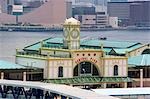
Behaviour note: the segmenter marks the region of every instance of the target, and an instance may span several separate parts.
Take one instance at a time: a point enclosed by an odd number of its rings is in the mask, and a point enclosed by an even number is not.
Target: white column
[[[140,87],[143,87],[143,69],[140,69]]]
[[[124,88],[127,88],[127,82],[124,83]]]
[[[106,88],[106,85],[108,84],[104,83],[103,84],[103,88]]]
[[[26,77],[27,73],[25,72],[23,72],[23,81],[26,81]]]
[[[1,72],[1,79],[4,79],[4,72]]]

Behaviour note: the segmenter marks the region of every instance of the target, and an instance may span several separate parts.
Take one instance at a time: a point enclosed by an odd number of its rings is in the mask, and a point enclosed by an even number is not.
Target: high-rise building
[[[90,5],[95,6],[96,10],[96,12],[101,12],[105,11],[106,13],[107,9],[107,0],[72,0],[73,5],[77,5],[75,4],[80,5],[87,5],[85,6]]]
[[[68,18],[72,17],[72,2],[70,1],[66,1],[66,18]]]
[[[129,25],[130,15],[130,2],[108,2],[108,10],[107,10],[110,17],[118,17],[118,18],[119,24],[118,22],[119,26],[128,26]]]
[[[2,0],[0,0],[0,13],[2,13]]]
[[[0,0],[0,10],[2,13],[6,13],[9,14],[11,6],[14,4],[14,0]]]
[[[130,6],[130,19],[131,25],[140,26],[150,26],[150,1],[142,1],[138,2],[133,2]]]
[[[76,7],[74,8],[73,9],[73,16],[76,15],[91,15],[95,14],[95,7]]]
[[[31,12],[23,15],[21,16],[19,16],[19,22],[26,23],[42,25],[57,27],[61,27],[62,25],[62,24],[66,18],[66,4],[65,0],[51,0],[47,2],[42,5],[42,6]],[[15,23],[15,19],[14,16],[10,15],[2,14],[0,14],[0,23]]]

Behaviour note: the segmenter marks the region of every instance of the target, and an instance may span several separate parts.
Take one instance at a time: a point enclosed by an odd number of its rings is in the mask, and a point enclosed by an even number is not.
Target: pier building
[[[132,81],[128,76],[128,66],[127,57],[125,56],[120,56],[108,55],[112,48],[113,46],[114,48],[121,47],[127,47],[137,45],[140,43],[131,43],[114,41],[100,40],[101,39],[93,40],[81,40],[80,33],[80,22],[73,18],[70,18],[65,21],[64,25],[64,29],[63,38],[49,38],[47,39],[25,47],[22,51],[18,50],[16,52],[16,63],[25,66],[30,64],[34,62],[33,67],[43,68],[44,72],[44,81],[47,82],[52,83],[65,84],[75,86],[84,86],[84,87],[88,86],[104,87],[102,88],[111,87],[127,87],[127,82],[131,82]]]
[[[138,86],[150,86],[148,83],[149,81],[149,66],[150,66],[149,62],[150,48],[149,44],[144,44],[133,42],[115,41],[111,41],[103,38],[93,39],[92,38],[88,39],[81,39],[80,32],[80,22],[73,18],[70,18],[65,21],[64,26],[63,38],[60,37],[54,38],[51,37],[25,47],[22,49],[16,49],[16,64],[12,64],[8,63],[2,61],[0,69],[1,74],[1,78],[7,79],[11,79],[24,80],[31,81],[38,80],[51,83],[64,84],[75,86],[80,86],[86,88],[95,88],[102,87],[100,88],[117,87],[127,87],[127,82],[129,87],[133,87],[133,85]],[[141,69],[144,71],[141,73]],[[143,74],[143,76],[139,75]],[[132,79],[128,78],[131,77]],[[144,79],[141,78],[144,77]]]
[[[39,68],[34,68],[30,66],[25,66],[9,62],[2,60],[0,60],[0,79],[15,80],[30,81],[39,81],[43,79],[43,69]]]

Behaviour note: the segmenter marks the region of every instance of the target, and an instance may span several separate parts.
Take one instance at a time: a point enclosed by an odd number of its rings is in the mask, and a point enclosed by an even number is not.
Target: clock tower
[[[67,18],[64,24],[64,30],[63,28],[64,32],[63,34],[64,38],[63,40],[64,46],[64,48],[73,49],[79,49],[80,47],[80,22],[77,20],[73,18],[69,18],[68,20]]]

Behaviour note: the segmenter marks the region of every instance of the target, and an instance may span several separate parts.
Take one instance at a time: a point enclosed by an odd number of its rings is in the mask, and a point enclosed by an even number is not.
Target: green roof
[[[128,42],[118,41],[101,40],[96,39],[94,40],[89,40],[82,42],[81,41],[81,45],[92,46],[100,46],[102,43],[104,47],[118,48],[128,48],[137,44],[139,43]]]
[[[1,60],[0,61],[0,69],[24,69],[25,67],[21,65],[16,64],[9,62]]]
[[[125,53],[133,50],[142,46],[141,44],[138,44],[134,46],[133,47],[120,49],[114,48],[112,49],[118,54],[125,54]]]
[[[103,48],[104,52],[110,53],[109,52],[113,49],[111,48]]]
[[[63,38],[51,38],[46,41],[48,43],[63,43]]]
[[[128,62],[129,66],[150,66],[150,54],[145,54],[141,55],[132,57],[129,57]]]
[[[63,43],[63,42],[62,38],[50,38],[43,40],[43,44],[47,44],[47,45],[51,44],[55,44]],[[42,43],[38,42],[37,43],[30,45],[24,48],[26,50],[34,50],[38,51],[41,46],[41,44]],[[56,46],[57,46],[58,45],[56,45]]]
[[[48,79],[43,81],[49,83],[64,84],[77,84],[75,85],[82,84],[90,84],[97,83],[112,82],[133,82],[131,81],[133,80],[128,77],[105,77],[91,76],[79,76],[81,77],[67,78],[53,79]]]
[[[36,43],[32,45],[28,46],[23,49],[27,50],[40,50],[38,49],[42,46],[41,45],[40,42]]]
[[[104,51],[107,52],[109,52],[113,47],[114,49],[117,53],[125,53],[126,51],[130,51],[139,47],[141,46],[143,46],[139,43],[126,42],[120,41],[113,41],[105,40],[93,39],[91,40],[81,40],[80,45],[82,46],[80,47],[94,48],[92,49],[96,48],[100,48],[100,47],[102,43],[104,47]],[[63,38],[58,38],[58,37],[56,38],[50,38],[43,40],[43,44],[47,47],[53,47],[58,48],[62,47],[63,43]],[[30,45],[24,48],[26,50],[34,50],[38,51],[41,46],[40,42],[37,42],[37,43]]]

